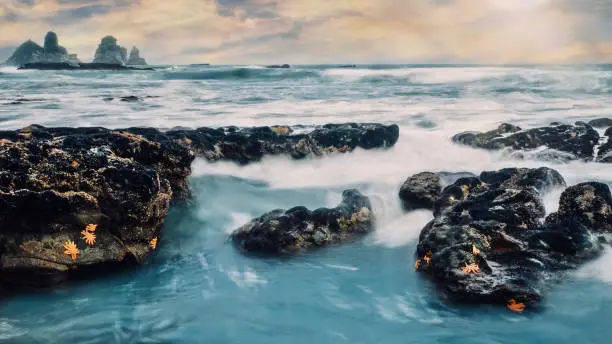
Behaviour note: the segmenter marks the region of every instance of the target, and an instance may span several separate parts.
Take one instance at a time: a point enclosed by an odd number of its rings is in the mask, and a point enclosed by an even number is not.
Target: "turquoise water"
[[[365,66],[350,70],[327,66],[300,67],[295,70],[269,70],[252,67],[170,67],[154,72],[118,72],[112,73],[19,71],[0,68],[0,105],[24,98],[34,100],[0,107],[0,129],[13,129],[31,124],[121,127],[145,125],[163,128],[228,125],[315,124],[347,121],[397,123],[402,128],[398,145],[387,151],[356,151],[348,155],[302,161],[274,157],[243,167],[228,163],[209,164],[197,159],[191,181],[195,198],[194,205],[172,207],[156,254],[139,269],[46,292],[5,299],[0,304],[0,343],[488,343],[610,343],[612,329],[606,324],[612,317],[612,252],[564,277],[563,282],[550,287],[541,314],[513,314],[504,309],[485,307],[456,307],[441,300],[433,287],[414,273],[412,257],[420,229],[432,218],[428,212],[402,213],[396,195],[402,181],[411,174],[425,170],[478,172],[512,166],[549,166],[559,170],[570,184],[588,180],[599,180],[612,186],[612,165],[573,162],[565,164],[510,160],[508,156],[453,145],[448,138],[458,131],[490,129],[504,121],[528,127],[559,121],[572,122],[611,115],[612,72],[606,66],[550,67]],[[342,190],[354,186],[371,196],[378,219],[376,232],[354,243],[313,252],[289,259],[258,259],[241,255],[227,242],[227,234],[250,219],[274,208],[333,206],[339,202]],[[142,102],[104,101],[104,97],[143,96]],[[547,211],[555,211],[559,191],[546,196]]]

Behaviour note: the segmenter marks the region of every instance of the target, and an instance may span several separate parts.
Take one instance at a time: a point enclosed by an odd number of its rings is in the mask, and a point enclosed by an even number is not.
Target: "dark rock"
[[[138,49],[134,46],[131,51],[128,59],[126,63],[128,65],[136,65],[143,66],[147,65],[147,63],[145,59],[141,57],[140,58],[140,53]]]
[[[42,70],[132,70],[153,71],[153,68],[146,68],[130,67],[122,65],[117,64],[97,63],[79,63],[75,64],[62,62],[58,63],[40,62],[42,63],[28,63],[19,68],[25,70],[29,69]]]
[[[528,310],[538,306],[547,281],[554,277],[553,272],[574,267],[599,255],[602,251],[605,238],[599,234],[612,232],[612,197],[607,185],[596,183],[579,184],[566,189],[561,198],[559,210],[544,220],[545,215],[542,194],[552,188],[565,185],[563,179],[556,171],[545,168],[532,170],[526,169],[509,169],[493,172],[483,172],[480,178],[462,178],[444,189],[436,202],[435,219],[422,230],[416,252],[417,269],[439,285],[443,294],[452,300],[464,302],[506,305],[512,300],[525,305]],[[478,271],[469,271],[465,266],[478,267]]]
[[[565,179],[555,170],[545,167],[536,169],[518,168],[509,168],[491,172],[482,172],[480,178],[483,182],[488,184],[491,188],[500,188],[527,189],[532,187],[543,194],[552,190],[550,189],[566,187]]]
[[[598,118],[600,119],[591,120],[588,124],[593,127],[600,128],[607,128],[612,127],[612,119],[608,118]]]
[[[442,189],[440,177],[434,173],[428,172],[424,172],[412,176],[405,181],[401,187],[399,193],[399,197],[405,210],[422,209],[433,209],[435,200],[437,199]]]
[[[15,131],[0,131],[0,285],[33,286],[51,285],[96,271],[108,272],[143,261],[153,250],[152,240],[158,237],[171,200],[189,199],[188,174],[196,153],[212,161],[223,159],[245,163],[255,161],[266,154],[289,154],[297,158],[323,152],[348,152],[353,147],[373,148],[393,146],[398,136],[398,127],[375,124],[350,124],[315,127],[311,133],[293,134],[291,127],[282,126],[247,128],[238,127],[185,129],[163,132],[153,128],[134,128],[110,130],[98,127],[72,128],[63,127],[51,128],[34,125]],[[265,233],[260,236],[252,236],[248,233],[236,234],[248,251],[299,250],[345,241],[372,229],[371,208],[368,199],[354,189],[343,193],[344,201],[337,208],[309,211],[301,207],[269,215],[270,220],[254,227],[250,234]],[[82,232],[88,224],[97,224],[95,244],[87,245],[82,238]],[[69,241],[75,242],[80,252],[74,260],[64,253],[64,244]],[[266,237],[265,230],[275,224],[274,220],[280,221],[277,234],[273,233]],[[322,146],[312,138],[313,133],[332,146]]]
[[[503,124],[498,129],[484,133],[476,132],[470,132],[457,134],[453,138],[454,142],[478,148],[493,150],[509,149],[516,151],[530,151],[544,147],[550,150],[565,152],[571,154],[574,159],[591,160],[594,155],[594,149],[599,140],[599,134],[591,126],[578,122],[575,126],[567,125],[559,125],[548,127],[537,128],[523,131],[519,128],[509,124]]]
[[[275,155],[286,154],[296,159],[301,159],[311,156],[320,156],[325,154],[342,153],[350,152],[356,148],[370,149],[391,147],[396,143],[399,136],[399,127],[395,125],[389,125],[362,123],[350,123],[346,124],[330,124],[316,127],[309,133],[292,134],[293,128],[286,126],[258,127],[247,128],[225,127],[214,129],[205,127],[192,130],[171,130],[163,134],[168,138],[184,145],[209,161],[227,160],[244,164],[260,160],[265,155]]]
[[[568,188],[562,193],[558,211],[547,218],[547,222],[558,222],[564,219],[570,219],[584,224],[593,231],[600,233],[612,233],[612,198],[609,187],[605,184],[593,182],[576,185]]]
[[[344,190],[343,195],[343,201],[335,209],[322,208],[312,211],[304,207],[297,207],[287,210],[277,209],[263,215],[251,221],[232,233],[231,240],[239,249],[249,253],[267,254],[276,255],[293,253],[345,242],[351,240],[372,230],[374,220],[369,199],[356,190]]]
[[[264,67],[268,68],[283,69],[287,69],[292,67],[288,64],[283,64],[281,65],[269,65]]]
[[[92,63],[105,64],[112,64],[125,65],[127,61],[127,49],[122,47],[117,44],[117,39],[112,36],[105,36],[101,41],[101,42],[96,50],[94,59]]]
[[[172,142],[158,143],[124,131],[114,131],[102,128],[48,128],[34,125],[15,131],[0,131],[0,238],[0,281],[4,284],[41,286],[54,284],[70,278],[75,271],[80,273],[106,266],[112,270],[119,266],[143,261],[152,250],[151,241],[160,235],[161,227],[172,197],[178,199],[188,197],[187,179],[193,157],[188,150]],[[82,238],[82,232],[88,224],[97,224],[96,239],[94,245],[87,245]],[[64,254],[64,244],[72,240],[80,251],[75,260]]]
[[[120,98],[121,101],[130,102],[139,101],[143,100],[141,98],[131,95],[133,96],[125,96]]]

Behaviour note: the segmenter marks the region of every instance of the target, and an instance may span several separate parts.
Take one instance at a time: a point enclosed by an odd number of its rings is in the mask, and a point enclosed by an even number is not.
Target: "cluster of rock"
[[[59,45],[57,34],[53,32],[48,32],[45,37],[44,44],[44,48],[30,40],[23,42],[6,62],[7,65],[30,67],[26,69],[108,69],[104,66],[111,67],[130,65],[141,66],[147,65],[146,60],[140,56],[139,50],[134,46],[128,58],[126,49],[118,45],[116,37],[110,36],[104,37],[96,50],[94,60],[92,64],[85,64],[80,62],[75,54],[69,54],[65,48]]]
[[[197,154],[211,161],[224,159],[241,163],[256,161],[266,154],[288,154],[296,158],[336,152],[348,152],[357,147],[366,149],[390,147],[397,141],[398,127],[375,124],[352,124],[319,126],[306,134],[291,134],[293,128],[285,127],[180,129],[164,132],[151,128],[106,129],[98,127],[86,128],[48,128],[36,125],[13,131],[0,131],[0,228],[0,285],[22,288],[52,285],[73,277],[113,270],[141,262],[155,249],[171,200],[187,200],[190,195],[188,181],[191,164]],[[286,212],[276,211],[255,222],[234,237],[246,250],[263,251],[302,249],[344,241],[371,228],[371,208],[368,199],[353,190],[345,192],[343,203],[335,209],[309,211],[304,208],[295,208]],[[267,230],[276,231],[273,235],[266,235]]]
[[[65,48],[59,45],[58,36],[53,32],[48,32],[45,37],[44,42],[44,46],[42,47],[31,40],[25,42],[19,46],[6,62],[6,64],[20,66],[29,63],[64,63],[72,65],[76,65],[80,62],[75,54],[69,54]]]
[[[573,268],[599,255],[607,242],[606,234],[612,232],[612,197],[607,185],[595,182],[579,184],[568,188],[562,193],[558,211],[547,216],[541,196],[553,189],[566,187],[564,179],[557,171],[547,168],[530,169],[518,168],[483,173],[479,176],[463,176],[443,188],[441,179],[449,174],[425,173],[409,178],[403,186],[399,197],[413,209],[419,208],[432,209],[435,217],[421,232],[415,256],[415,268],[436,283],[444,295],[453,301],[505,305],[516,311],[538,307],[546,284],[558,271]]]
[[[549,126],[525,130],[511,124],[504,123],[494,130],[486,132],[466,132],[455,135],[452,140],[456,143],[489,150],[509,150],[515,158],[529,156],[541,160],[569,161],[573,160],[594,161],[605,163],[612,163],[612,139],[612,127],[610,119],[605,118],[592,121],[588,123],[576,122],[573,126],[559,123],[553,123]],[[601,135],[595,128],[609,128]]]

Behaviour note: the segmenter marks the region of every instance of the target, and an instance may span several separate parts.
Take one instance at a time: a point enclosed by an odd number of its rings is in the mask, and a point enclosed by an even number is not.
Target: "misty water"
[[[502,154],[453,145],[449,137],[465,130],[489,130],[506,121],[526,129],[556,121],[568,123],[612,116],[612,68],[605,66],[555,67],[367,66],[345,69],[328,66],[301,66],[288,70],[240,66],[210,67],[164,66],[156,71],[91,72],[79,71],[59,72],[0,69],[0,129],[17,129],[34,123],[49,126],[100,126],[115,128],[145,125],[167,130],[173,127],[281,125],[356,122],[397,123],[400,127],[400,139],[393,148],[297,161],[284,157],[269,157],[249,166],[196,160],[190,181],[194,196],[194,204],[172,206],[156,253],[140,268],[96,280],[64,286],[50,291],[3,299],[0,305],[0,342],[5,343],[483,343],[610,343],[612,328],[606,324],[612,317],[612,252],[570,273],[547,293],[541,313],[515,314],[502,307],[458,307],[444,302],[431,284],[414,273],[413,255],[420,230],[433,217],[429,211],[402,212],[397,195],[401,183],[412,174],[423,171],[467,171],[476,173],[508,167],[555,167],[571,185],[582,181],[600,181],[612,186],[612,165],[580,162],[563,163],[516,160]],[[344,189],[355,187],[371,197],[377,219],[376,231],[361,240],[285,259],[265,259],[242,256],[227,240],[228,234],[252,218],[276,208],[336,206]],[[546,195],[547,213],[555,210],[560,192]],[[119,96],[142,96],[142,102],[121,102]]]

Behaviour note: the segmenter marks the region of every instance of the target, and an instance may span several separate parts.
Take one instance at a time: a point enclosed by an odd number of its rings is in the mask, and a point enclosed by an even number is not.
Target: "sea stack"
[[[59,40],[56,33],[51,31],[46,34],[43,48],[31,40],[29,40],[20,45],[10,58],[5,62],[9,65],[13,65],[20,66],[29,63],[57,63],[78,64],[78,60],[76,54],[69,54],[65,48],[59,45]]]
[[[126,64],[127,60],[127,49],[118,45],[115,37],[109,35],[103,38],[96,51],[93,63],[112,64],[117,64],[122,65]]]
[[[145,59],[141,57],[140,56],[140,52],[138,48],[134,46],[130,52],[130,53],[129,57],[127,61],[127,65],[134,65],[143,66],[147,65],[147,63]]]

